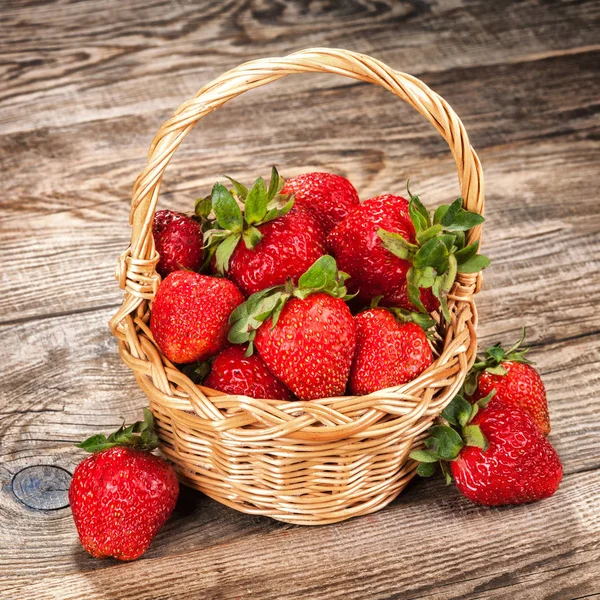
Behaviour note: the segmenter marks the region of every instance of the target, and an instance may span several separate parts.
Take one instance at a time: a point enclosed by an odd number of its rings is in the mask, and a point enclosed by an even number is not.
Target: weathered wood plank
[[[425,496],[427,490],[418,485],[385,510],[368,517],[320,528],[265,528],[259,532],[181,554],[158,558],[149,557],[127,566],[108,562],[105,569],[85,570],[94,561],[75,546],[69,559],[74,572],[68,575],[49,574],[41,580],[26,576],[7,585],[6,597],[15,600],[34,598],[41,600],[105,596],[131,600],[146,596],[158,600],[198,596],[209,599],[259,598],[263,600],[302,598],[438,599],[507,597],[532,598],[572,598],[598,591],[600,583],[597,541],[600,531],[600,518],[595,501],[600,471],[568,477],[557,494],[543,503],[499,510],[476,507],[453,492],[441,503],[438,498]]]
[[[511,2],[460,1],[453,2],[366,0],[325,5],[299,2],[259,5],[240,0],[216,3],[187,1],[172,3],[132,1],[124,4],[106,0],[96,3],[94,12],[83,4],[50,1],[35,3],[35,11],[26,3],[9,4],[3,9],[2,38],[5,42],[3,106],[0,121],[6,131],[23,131],[170,108],[195,93],[200,81],[206,81],[237,64],[260,56],[283,55],[303,47],[326,46],[347,48],[374,55],[414,74],[464,67],[511,62],[521,62],[598,44],[594,21],[598,14],[597,2]]]
[[[142,166],[148,138],[162,119],[126,117],[106,123],[102,121],[56,130],[47,130],[0,137],[0,167],[8,174],[4,215],[0,220],[0,244],[5,292],[0,298],[0,322],[116,304],[120,296],[112,278],[116,258],[127,245],[129,234],[127,222],[129,187]],[[600,211],[595,200],[594,176],[600,150],[594,138],[598,131],[595,103],[596,54],[578,60],[568,57],[544,60],[548,89],[536,107],[519,108],[514,98],[536,94],[535,71],[540,65],[478,73],[467,87],[472,91],[468,101],[460,100],[465,84],[439,81],[442,93],[459,106],[484,163],[488,194],[486,244],[499,269],[498,259],[526,255],[526,265],[554,270],[556,261],[580,260],[588,239],[600,226]],[[361,85],[309,92],[297,97],[284,86],[277,86],[277,94],[249,94],[248,102],[236,102],[206,118],[180,150],[167,173],[161,205],[186,209],[199,194],[206,193],[219,173],[228,172],[246,180],[275,162],[288,174],[314,169],[338,170],[351,176],[364,198],[387,190],[402,191],[409,176],[431,204],[454,197],[458,192],[451,161],[443,141],[416,115],[373,86]],[[593,107],[576,114],[564,103],[564,85],[578,89],[578,100]],[[541,276],[540,272],[522,273],[523,261],[518,260],[519,271],[511,265],[508,272],[525,280]],[[566,248],[566,231],[581,237],[583,246]],[[535,237],[518,235],[525,222],[535,228]],[[278,125],[262,122],[261,112],[277,115]],[[52,174],[66,170],[69,176],[57,183]],[[355,105],[372,107],[369,111],[355,116]],[[494,255],[494,240],[502,240],[498,255]],[[577,199],[559,203],[558,198],[572,198],[576,188]],[[356,96],[354,103],[347,103],[348,92]],[[31,177],[36,169],[49,176]],[[332,133],[324,139],[321,132],[325,127]],[[286,135],[273,136],[273,126]],[[520,91],[501,96],[510,87]],[[229,122],[241,123],[241,127],[231,128]],[[219,152],[208,151],[218,143]]]

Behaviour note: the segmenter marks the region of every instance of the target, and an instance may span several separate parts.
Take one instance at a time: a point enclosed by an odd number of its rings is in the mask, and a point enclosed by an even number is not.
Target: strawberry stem
[[[311,267],[299,278],[297,286],[289,280],[284,285],[276,286],[252,294],[244,303],[236,308],[232,313],[229,320],[231,326],[228,338],[231,343],[238,344],[248,343],[247,356],[253,353],[253,340],[259,327],[271,317],[272,327],[276,325],[282,310],[288,300],[293,297],[303,299],[314,293],[325,293],[344,300],[348,300],[355,296],[348,294],[345,282],[349,277],[346,273],[338,271],[335,259],[329,255],[324,255],[315,261]]]
[[[503,349],[500,343],[486,349],[483,356],[478,356],[478,360],[474,364],[467,376],[464,386],[465,393],[469,396],[473,394],[477,386],[477,380],[480,373],[485,371],[497,375],[506,375],[507,372],[503,365],[504,362],[515,362],[527,364],[535,364],[526,357],[530,347],[521,348],[526,336],[526,329],[523,327],[521,337],[508,351]]]
[[[135,448],[141,450],[151,451],[158,446],[158,438],[154,430],[154,424],[152,412],[148,408],[144,408],[144,421],[138,421],[127,427],[123,424],[119,429],[111,434],[107,437],[102,434],[93,435],[75,446],[90,452],[99,452],[117,446],[121,446]]]
[[[206,220],[210,213],[215,213],[209,229],[204,232],[204,243],[210,256],[216,253],[216,267],[219,274],[223,275],[229,268],[229,261],[238,243],[242,240],[248,249],[255,249],[263,238],[257,227],[284,215],[290,211],[294,203],[293,195],[280,194],[286,182],[279,174],[276,168],[272,167],[271,177],[268,189],[262,177],[257,178],[249,189],[231,177],[225,176],[234,187],[230,190],[218,182],[213,186],[209,205],[206,199],[197,201],[196,212]]]

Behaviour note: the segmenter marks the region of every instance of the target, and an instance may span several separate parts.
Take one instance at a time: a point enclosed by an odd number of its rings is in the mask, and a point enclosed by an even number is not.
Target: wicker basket
[[[246,63],[226,73],[202,88],[194,98],[184,103],[159,130],[150,147],[148,164],[135,182],[131,210],[132,244],[120,258],[117,276],[125,294],[123,304],[110,322],[123,360],[132,369],[155,414],[163,454],[174,463],[182,482],[239,511],[299,524],[325,524],[376,511],[394,499],[414,475],[416,464],[407,457],[412,449],[419,446],[429,425],[458,391],[475,357],[477,312],[472,298],[480,287],[481,275],[459,275],[449,297],[452,318],[449,324],[440,323],[438,355],[432,366],[410,383],[364,396],[289,402],[226,395],[194,384],[157,349],[148,327],[150,306],[161,279],[154,270],[159,258],[154,248],[151,226],[164,171],[177,148],[198,120],[238,95],[291,74],[316,72],[333,73],[386,87],[429,120],[446,141],[455,159],[465,208],[482,214],[484,205],[482,169],[461,122],[448,104],[416,78],[396,71],[373,58],[345,50],[309,49],[281,58],[270,58]],[[481,226],[469,231],[468,242],[480,239]]]

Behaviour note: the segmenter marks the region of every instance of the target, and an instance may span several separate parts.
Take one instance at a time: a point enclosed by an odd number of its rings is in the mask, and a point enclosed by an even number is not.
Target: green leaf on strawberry
[[[229,176],[225,175],[226,178],[231,182],[234,187],[235,192],[238,197],[243,198],[247,196],[248,192],[248,188],[238,181]]]
[[[416,472],[419,476],[424,477],[430,477],[435,473],[437,465],[437,461],[432,463],[424,462],[419,463],[418,468],[417,466]]]
[[[464,440],[465,445],[478,447],[485,451],[489,446],[488,442],[481,430],[479,426],[475,425],[468,425],[463,428],[463,432]]]
[[[235,234],[242,232],[243,226],[243,219],[241,210],[231,192],[221,184],[217,182],[214,186],[212,192],[212,206],[215,213],[218,224],[224,230],[228,230]]]
[[[220,274],[228,270],[229,263],[232,253],[241,238],[241,234],[238,233],[227,237],[217,246],[215,255],[216,259],[216,267]]]
[[[399,321],[406,322],[413,322],[420,326],[425,332],[427,336],[431,339],[435,336],[435,331],[436,321],[426,313],[425,314],[396,307],[386,307]]]
[[[204,201],[197,202],[196,213],[206,219],[210,213],[214,213],[212,228],[204,231],[204,242],[210,256],[216,255],[216,270],[221,275],[228,271],[230,258],[241,239],[248,249],[256,248],[261,241],[263,236],[257,227],[284,215],[291,210],[294,200],[290,195],[280,194],[285,182],[273,166],[268,189],[263,177],[257,178],[249,189],[231,177],[227,177],[233,186],[233,190],[228,190],[223,184],[216,182],[213,188],[209,203]]]
[[[431,450],[416,450],[411,453],[411,456],[413,459],[423,463],[436,463],[439,461],[439,457],[435,451]]]
[[[180,367],[181,371],[189,378],[195,383],[201,383],[204,379],[210,373],[211,367],[211,360],[202,361],[184,365]]]
[[[398,257],[411,262],[412,267],[406,274],[408,299],[420,312],[425,313],[425,308],[420,298],[420,289],[429,288],[440,303],[440,309],[446,321],[451,321],[447,298],[458,273],[476,273],[487,267],[490,262],[488,258],[477,253],[479,248],[478,241],[465,246],[465,232],[482,223],[484,219],[481,215],[462,209],[462,199],[457,199],[451,204],[438,207],[432,217],[417,195],[411,194],[409,189],[410,198],[409,207],[410,218],[414,227],[417,244],[412,244],[399,234],[390,232],[380,228],[378,234],[384,247]]]
[[[197,199],[195,205],[195,214],[202,220],[206,219],[212,211],[212,196],[208,196],[206,197]]]
[[[444,419],[451,425],[457,427],[465,427],[470,420],[472,415],[472,406],[461,394],[455,396],[452,402],[442,411],[441,416]]]
[[[474,446],[486,451],[489,446],[488,442],[480,427],[472,423],[480,408],[485,408],[494,393],[493,392],[473,405],[464,398],[461,394],[457,394],[440,414],[443,424],[431,426],[424,442],[425,449],[418,449],[411,452],[409,457],[422,464],[426,464],[429,466],[417,470],[417,474],[426,473],[422,476],[428,476],[435,471],[429,465],[439,462],[448,484],[451,478],[445,461],[454,461],[465,446]]]
[[[268,198],[266,185],[263,178],[260,177],[255,180],[246,197],[244,205],[245,213],[245,220],[248,225],[252,225],[261,221],[267,213]]]
[[[453,460],[458,455],[464,444],[458,432],[454,429],[448,426],[439,425],[431,427],[429,431],[429,436],[425,441],[426,447],[431,450],[432,454],[443,460]]]
[[[406,260],[410,260],[419,248],[418,246],[410,243],[401,235],[397,233],[389,232],[381,228],[378,229],[378,234],[382,241],[384,246],[394,254],[399,257]]]
[[[490,262],[489,258],[482,255],[477,255],[464,262],[459,264],[457,269],[459,273],[477,273],[482,270],[489,266]]]
[[[418,196],[411,194],[407,182],[407,190],[411,198],[411,202],[409,206],[409,213],[412,221],[415,226],[415,229],[417,233],[426,231],[431,225],[431,219],[429,213],[425,207],[421,202]]]
[[[99,452],[117,446],[121,446],[132,447],[141,450],[152,450],[158,446],[158,439],[153,427],[153,417],[152,412],[148,409],[144,407],[144,419],[126,427],[123,425],[116,431],[111,434],[107,437],[101,433],[90,437],[75,446],[90,452]]]
[[[322,292],[336,298],[347,300],[351,299],[345,284],[348,274],[338,271],[334,257],[326,254],[315,261],[311,267],[299,278],[297,287],[290,280],[284,285],[271,287],[251,295],[243,304],[239,306],[231,313],[229,321],[230,325],[229,342],[237,344],[248,343],[247,356],[253,353],[253,340],[259,327],[268,319],[272,318],[272,328],[276,325],[282,310],[289,299],[293,297],[303,299],[314,293]]]

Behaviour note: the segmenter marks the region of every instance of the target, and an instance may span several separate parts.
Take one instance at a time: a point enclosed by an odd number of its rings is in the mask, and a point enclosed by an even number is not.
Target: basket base
[[[370,514],[379,511],[393,501],[405,488],[416,473],[416,462],[406,466],[399,477],[392,485],[388,486],[379,494],[360,501],[353,500],[346,505],[341,504],[335,507],[327,507],[317,512],[313,507],[304,513],[299,510],[297,504],[285,506],[286,502],[280,498],[278,502],[273,498],[266,498],[263,506],[252,505],[232,495],[220,494],[215,492],[214,488],[207,488],[196,478],[176,468],[181,483],[189,487],[197,490],[216,501],[237,511],[251,515],[266,516],[282,522],[299,525],[325,525],[340,522],[358,516]]]

